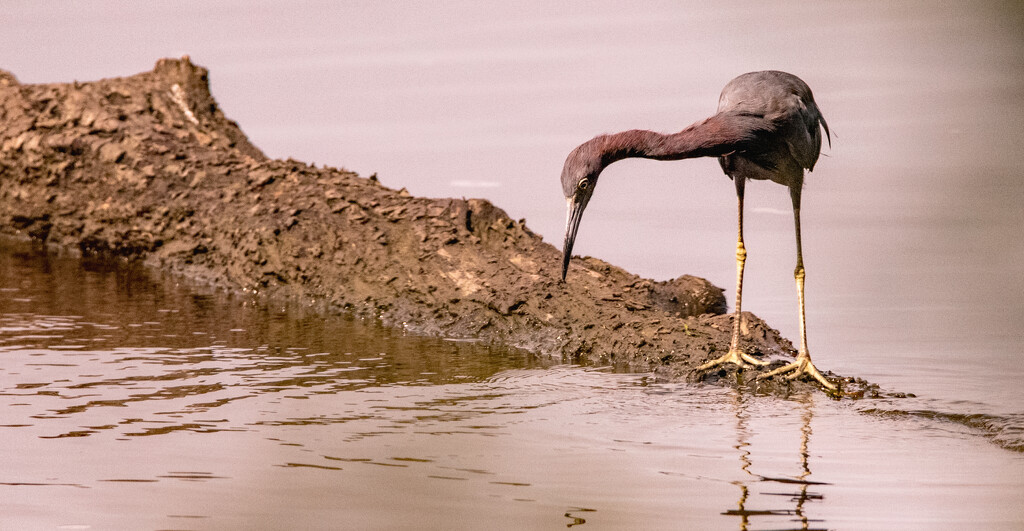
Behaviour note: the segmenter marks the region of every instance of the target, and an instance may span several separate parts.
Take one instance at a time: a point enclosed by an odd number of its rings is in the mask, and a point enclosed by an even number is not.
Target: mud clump
[[[591,257],[573,260],[568,283],[559,282],[560,252],[485,199],[422,199],[343,169],[315,167],[295,160],[269,160],[220,109],[209,91],[208,72],[185,59],[161,59],[150,73],[86,83],[21,85],[12,74],[0,71],[0,233],[95,254],[143,260],[158,267],[235,291],[287,297],[320,304],[328,311],[344,311],[420,334],[477,339],[523,348],[547,356],[658,373],[670,379],[692,379],[694,367],[727,351],[732,324],[721,289],[698,277],[684,276],[664,283],[647,280]],[[743,348],[763,356],[793,356],[792,344],[754,315],[745,313]],[[711,379],[732,384],[736,380],[718,372]]]

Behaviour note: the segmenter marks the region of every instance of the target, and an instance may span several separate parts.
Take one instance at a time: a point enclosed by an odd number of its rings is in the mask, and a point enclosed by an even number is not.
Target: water
[[[637,377],[570,368],[540,368],[535,361],[470,345],[419,341],[351,323],[251,307],[127,280],[89,295],[76,274],[53,281],[64,291],[52,301],[4,293],[4,316],[16,330],[5,335],[16,376],[22,401],[3,436],[25,450],[4,453],[11,483],[58,482],[90,488],[9,486],[18,524],[107,526],[120,514],[139,527],[244,527],[310,518],[361,527],[567,525],[582,517],[588,527],[743,527],[739,505],[794,513],[750,516],[748,528],[802,527],[800,508],[812,528],[1020,528],[1021,464],[1022,421],[1024,258],[1024,183],[1018,147],[1024,140],[1024,11],[1013,2],[921,2],[880,5],[876,2],[698,3],[447,3],[443,6],[248,2],[148,4],[16,2],[4,8],[0,64],[26,82],[85,80],[148,70],[158,57],[187,54],[211,70],[212,90],[223,108],[267,154],[347,167],[418,195],[487,197],[557,245],[565,215],[557,177],[568,150],[595,134],[636,127],[671,132],[713,113],[721,86],[738,73],[771,67],[796,73],[809,83],[835,135],[804,190],[803,214],[810,347],[818,365],[919,396],[912,400],[855,404],[740,396],[728,391],[652,385]],[[608,167],[582,224],[577,250],[660,280],[691,272],[732,288],[735,215],[732,187],[711,159],[668,163],[633,160]],[[747,279],[743,306],[796,337],[792,228],[786,190],[755,182],[747,192]],[[804,453],[815,482],[802,506],[792,501],[802,485],[760,481],[758,477],[801,477]],[[256,422],[291,418],[331,417],[345,422],[281,426]],[[172,299],[138,310],[132,294],[179,293]],[[123,473],[107,472],[113,456],[142,445]],[[57,414],[63,408],[136,395],[154,397]],[[349,430],[382,433],[337,448]],[[811,411],[809,452],[800,451],[806,411]],[[46,269],[31,259],[20,275],[30,278]],[[253,396],[199,409],[235,393]],[[68,506],[68,519],[55,519],[53,506]],[[159,438],[128,434],[168,428]],[[84,456],[70,466],[51,456]],[[447,427],[471,433],[429,435]],[[315,456],[369,459],[378,465]],[[90,296],[94,310],[72,307]],[[495,415],[510,403],[525,410]],[[286,464],[334,465],[339,471]],[[156,482],[105,482],[101,479],[144,479]]]
[[[1024,517],[1018,496],[1024,486],[1024,456],[985,441],[992,432],[936,417],[879,415],[863,410],[898,407],[902,402],[835,403],[818,393],[784,400],[711,387],[655,384],[642,375],[613,374],[604,369],[549,364],[528,355],[469,343],[409,337],[365,323],[183,286],[135,267],[94,264],[6,248],[0,255],[0,425],[4,529],[168,528],[183,529],[315,528],[406,529],[546,528],[586,524],[587,528],[706,529],[854,528],[861,529],[1016,528]]]

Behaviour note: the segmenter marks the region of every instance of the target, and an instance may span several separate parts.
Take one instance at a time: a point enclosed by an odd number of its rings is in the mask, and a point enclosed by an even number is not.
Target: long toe
[[[759,360],[745,353],[738,350],[730,350],[728,353],[699,367],[698,370],[702,372],[724,364],[731,364],[736,365],[741,368],[747,368],[753,366],[763,366],[768,364],[766,362]]]
[[[837,391],[837,387],[821,374],[813,364],[809,358],[802,358],[794,362],[766,373],[759,375],[756,379],[764,379],[776,376],[783,376],[788,380],[794,380],[803,377],[809,376],[818,382],[829,391]]]

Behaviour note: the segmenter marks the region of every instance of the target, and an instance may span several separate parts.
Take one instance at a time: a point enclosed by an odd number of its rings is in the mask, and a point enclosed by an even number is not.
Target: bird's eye
[[[589,187],[590,183],[588,179],[582,179],[578,184],[577,188],[581,191],[585,190]]]

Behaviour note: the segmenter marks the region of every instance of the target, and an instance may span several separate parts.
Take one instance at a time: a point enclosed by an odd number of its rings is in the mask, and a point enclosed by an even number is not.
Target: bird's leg
[[[749,365],[760,366],[768,363],[755,359],[739,349],[739,341],[742,315],[741,311],[743,278],[746,256],[746,252],[743,240],[743,212],[744,178],[738,176],[734,176],[738,200],[738,233],[736,257],[737,261],[737,273],[736,296],[734,312],[733,331],[729,350],[726,354],[699,367],[697,371],[705,371],[722,364],[731,363],[743,368]]]
[[[759,379],[785,374],[787,379],[792,380],[806,375],[812,377],[827,389],[835,392],[837,388],[822,375],[812,363],[807,346],[805,316],[804,290],[805,270],[803,263],[800,224],[800,183],[790,188],[793,205],[796,239],[797,261],[794,273],[798,294],[800,346],[796,361],[784,366],[758,376]]]

